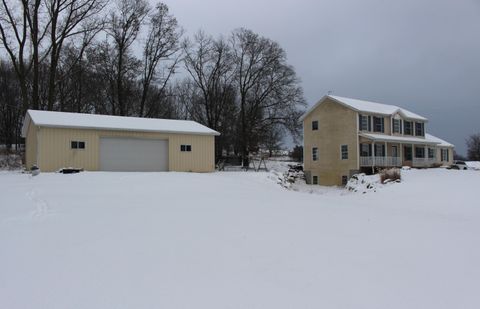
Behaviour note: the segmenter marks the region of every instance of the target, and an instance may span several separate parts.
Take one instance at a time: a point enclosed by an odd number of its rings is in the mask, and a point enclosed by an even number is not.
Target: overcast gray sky
[[[302,82],[308,104],[312,105],[330,90],[336,95],[369,100],[401,106],[428,117],[427,131],[456,145],[457,153],[466,154],[465,137],[480,130],[480,0],[400,0],[382,1],[378,0],[276,1],[248,0],[237,1],[221,0],[164,0],[190,36],[200,29],[215,36],[229,34],[233,29],[244,27],[277,41],[286,50],[290,64],[294,66]]]

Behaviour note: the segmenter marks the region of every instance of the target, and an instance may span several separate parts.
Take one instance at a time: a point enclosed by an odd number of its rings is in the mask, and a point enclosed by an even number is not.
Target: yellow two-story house
[[[398,106],[377,103],[335,96],[327,95],[310,108],[301,118],[303,122],[304,148],[304,167],[307,183],[323,185],[344,185],[352,175],[361,172],[372,172],[379,168],[408,166],[415,167],[428,167],[451,164],[453,159],[453,145],[441,139],[426,133],[426,118]]]

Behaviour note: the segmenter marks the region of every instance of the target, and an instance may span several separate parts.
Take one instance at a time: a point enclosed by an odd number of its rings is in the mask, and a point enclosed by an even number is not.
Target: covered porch
[[[422,167],[430,167],[435,165],[437,161],[436,155],[437,151],[436,143],[422,138],[418,138],[414,137],[410,138],[375,134],[361,134],[359,138],[359,163],[360,167],[399,167],[403,166]]]

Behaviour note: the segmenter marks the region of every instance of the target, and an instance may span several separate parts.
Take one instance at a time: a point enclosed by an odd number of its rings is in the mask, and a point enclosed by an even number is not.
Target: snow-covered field
[[[0,308],[12,309],[21,308],[209,308],[433,308],[480,308],[480,172],[433,169],[402,171],[403,183],[386,185],[365,194],[322,188],[311,193],[288,190],[277,184],[271,172],[224,172],[208,174],[178,173],[118,173],[44,174],[34,177],[16,172],[0,172]]]

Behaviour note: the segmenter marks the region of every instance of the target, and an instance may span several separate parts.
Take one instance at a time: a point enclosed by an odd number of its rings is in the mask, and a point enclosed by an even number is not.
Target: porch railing
[[[412,165],[418,167],[426,167],[431,166],[436,163],[436,162],[435,158],[418,158],[414,157],[412,161]]]
[[[393,157],[389,156],[385,157],[377,157],[365,156],[361,156],[360,159],[360,166],[380,166],[384,167],[395,166],[402,166],[402,161],[400,157]]]
[[[365,167],[373,166],[388,167],[401,167],[403,164],[401,157],[378,157],[364,156],[360,156],[360,166]],[[411,162],[411,165],[415,167],[427,167],[432,166],[436,162],[435,158],[418,158],[414,157]]]

